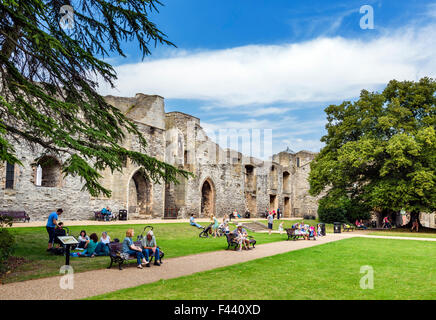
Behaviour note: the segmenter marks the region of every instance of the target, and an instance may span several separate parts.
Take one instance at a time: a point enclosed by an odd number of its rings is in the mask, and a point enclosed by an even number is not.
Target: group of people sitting
[[[238,212],[236,209],[231,213],[229,215],[229,221],[233,220],[232,219],[232,218],[236,219],[237,218],[242,218],[242,217]]]
[[[126,232],[126,236],[123,241],[122,246],[122,253],[126,259],[131,255],[137,257],[137,267],[142,269],[144,264],[146,267],[150,267],[149,260],[150,256],[154,255],[154,265],[160,266],[159,257],[160,253],[156,243],[156,239],[152,230],[147,233],[146,237],[141,240],[140,246],[135,245],[133,241],[134,231],[133,229],[128,229]]]
[[[108,206],[104,208],[99,212],[103,215],[105,221],[110,221],[113,216],[112,212],[109,206]]]
[[[356,218],[355,225],[358,229],[362,229],[366,230],[367,228],[368,227],[364,224],[362,219],[359,220],[357,219]]]
[[[122,246],[122,254],[126,256],[126,260],[130,254],[137,258],[138,268],[142,268],[143,265],[150,268],[149,259],[152,254],[155,258],[154,265],[160,266],[159,259],[159,248],[157,247],[155,235],[151,230],[147,233],[146,237],[141,240],[141,245],[139,246],[135,245],[133,240],[134,232],[133,228],[126,231],[126,236],[123,241]],[[86,257],[105,256],[109,255],[109,245],[111,239],[107,232],[103,232],[99,242],[96,232],[88,236],[85,230],[82,230],[77,240],[79,241],[78,245],[73,250],[80,250],[80,252],[73,252],[69,254],[74,257]],[[116,243],[119,239],[115,239]]]
[[[69,254],[73,257],[86,257],[105,256],[109,256],[109,246],[108,246],[111,241],[111,239],[107,232],[102,232],[101,236],[99,241],[97,234],[93,233],[89,236],[87,235],[85,230],[82,230],[77,240],[79,241],[76,247],[71,248],[80,252],[72,252]]]
[[[243,250],[242,249],[246,250],[250,250],[249,243],[250,243],[247,231],[243,228],[241,223],[238,223],[237,227],[232,233],[234,236],[235,241],[238,243],[239,251]]]
[[[297,223],[291,226],[293,227],[291,228],[295,229],[294,235],[303,236],[305,240],[309,240],[309,238],[312,238],[322,234],[320,227],[319,225],[318,228],[318,233],[315,228],[315,227],[304,223],[304,221],[299,222],[301,223]]]

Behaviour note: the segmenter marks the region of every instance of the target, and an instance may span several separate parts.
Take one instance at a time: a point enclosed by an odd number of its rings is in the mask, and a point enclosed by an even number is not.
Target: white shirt
[[[105,244],[111,243],[110,242],[110,236],[107,235],[105,240],[102,236],[100,240],[100,241]]]

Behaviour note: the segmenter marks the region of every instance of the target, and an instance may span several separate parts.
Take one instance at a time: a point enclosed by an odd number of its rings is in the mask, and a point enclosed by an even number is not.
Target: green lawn
[[[370,235],[389,236],[414,237],[421,238],[436,238],[436,230],[432,229],[425,229],[425,231],[416,232],[410,232],[410,230],[409,229],[405,229],[397,228],[398,229],[394,229],[383,231],[371,231],[366,234]]]
[[[9,229],[16,237],[17,246],[14,256],[25,258],[28,262],[21,265],[3,278],[1,282],[6,283],[31,279],[51,276],[59,274],[59,269],[64,263],[66,257],[60,256],[54,256],[46,252],[48,237],[45,227],[21,227]],[[198,237],[200,230],[191,226],[187,223],[167,223],[163,224],[153,224],[158,245],[162,248],[165,253],[165,258],[187,255],[198,253],[225,249],[227,245],[225,237],[215,239],[211,238],[203,239]],[[86,230],[88,235],[95,231],[100,238],[102,231],[107,231],[111,239],[118,238],[122,241],[125,236],[125,231],[129,228],[135,229],[135,235],[134,240],[142,231],[145,225],[112,225],[99,226],[76,226],[70,227],[71,234],[77,236],[82,229]],[[107,257],[96,257],[94,258],[71,258],[70,263],[74,268],[75,272],[81,272],[94,269],[104,268],[108,266],[110,259]],[[286,240],[286,235],[272,234],[271,235],[259,233],[254,235],[258,244],[284,240]],[[231,231],[235,227],[231,225]]]
[[[436,299],[436,243],[430,242],[359,238],[352,238],[244,263],[233,266],[216,269],[170,280],[163,280],[153,283],[97,296],[89,299],[196,299],[200,300],[215,299],[221,300],[228,299],[242,300],[247,299],[377,299]],[[359,282],[362,276],[359,269],[365,265],[373,266],[374,274],[374,289],[361,290]]]

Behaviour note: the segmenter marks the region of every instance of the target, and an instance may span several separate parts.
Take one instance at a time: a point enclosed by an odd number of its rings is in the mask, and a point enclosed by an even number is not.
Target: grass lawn
[[[427,228],[422,230],[421,229],[419,233],[415,231],[411,233],[409,229],[397,228],[395,229],[386,230],[378,231],[371,231],[365,234],[371,235],[390,236],[415,237],[422,238],[436,238],[436,230]]]
[[[436,299],[436,243],[422,241],[358,238],[352,238],[244,263],[169,280],[163,280],[153,283],[97,296],[89,299],[196,299],[200,300],[215,299],[221,300],[228,299],[242,300],[247,299],[359,299]],[[359,269],[365,265],[372,266],[374,271],[374,289],[361,290],[359,282],[362,276]]]
[[[1,283],[6,283],[50,276],[59,275],[59,268],[65,263],[65,256],[54,256],[46,252],[48,237],[45,227],[21,227],[19,228],[10,228],[11,232],[15,235],[17,244],[14,256],[25,258],[27,262],[18,266],[18,267],[1,279]],[[219,238],[210,238],[204,239],[199,237],[200,230],[191,226],[187,223],[167,223],[163,224],[153,224],[158,245],[162,248],[165,253],[165,258],[174,257],[224,249],[228,246],[225,237]],[[145,225],[109,225],[99,226],[73,226],[69,228],[72,235],[78,236],[81,230],[85,229],[88,235],[94,232],[100,237],[102,231],[107,231],[111,239],[119,238],[121,242],[125,236],[125,231],[129,228],[133,228],[135,232],[134,240],[142,231]],[[71,258],[70,263],[76,272],[79,272],[108,267],[110,259],[107,257],[97,257],[93,258]],[[258,244],[286,240],[286,235],[257,233],[255,236]],[[231,226],[232,231],[235,226]]]

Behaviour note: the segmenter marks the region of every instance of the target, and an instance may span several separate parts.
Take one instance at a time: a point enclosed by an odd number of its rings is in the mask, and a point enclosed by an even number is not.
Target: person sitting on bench
[[[299,235],[303,236],[305,240],[309,240],[309,226],[303,223],[305,222],[303,220],[301,223],[297,225],[297,227],[295,231],[295,235]]]
[[[233,218],[236,218],[234,219],[239,218],[243,218],[241,216],[236,209],[233,211]]]
[[[242,246],[245,250],[249,250],[249,243],[248,234],[246,230],[242,228],[242,224],[238,223],[237,228],[232,232],[236,237],[234,238],[238,241],[239,247],[239,251],[243,250],[242,249]]]
[[[105,219],[105,221],[109,221],[111,216],[112,216],[112,213],[108,205],[107,207],[102,209],[101,212],[102,216],[103,215]]]
[[[191,226],[194,226],[198,228],[203,229],[203,227],[195,222],[194,218],[194,214],[191,214],[190,223]]]
[[[141,240],[142,248],[142,252],[147,262],[146,267],[150,267],[149,258],[150,254],[154,254],[154,265],[160,266],[159,259],[159,248],[157,248],[156,240],[153,231],[150,230],[147,234],[146,237]]]
[[[137,260],[137,267],[141,269],[143,268],[141,263],[141,259],[143,263],[147,265],[149,263],[145,258],[142,252],[142,249],[136,246],[133,242],[132,238],[134,235],[134,230],[129,228],[126,232],[126,236],[123,241],[122,247],[122,251],[124,255],[129,255],[136,256]]]
[[[357,228],[361,229],[365,229],[366,230],[367,228],[363,223],[361,219],[360,221],[356,219],[356,220],[355,224]]]

